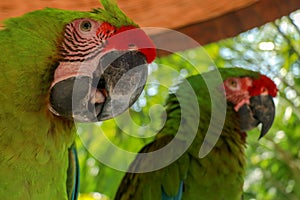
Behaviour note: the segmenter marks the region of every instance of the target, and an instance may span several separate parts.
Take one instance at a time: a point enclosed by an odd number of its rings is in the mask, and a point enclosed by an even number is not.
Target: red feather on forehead
[[[123,50],[137,50],[145,55],[146,57],[147,62],[150,63],[155,59],[156,55],[156,51],[155,46],[148,36],[145,33],[142,29],[132,26],[123,26],[116,30],[116,31],[111,37],[107,39],[107,44],[105,47],[105,51],[114,50],[112,49]],[[101,30],[105,32],[106,31],[102,29],[104,28],[108,28],[108,31],[112,27],[106,24],[108,23],[103,23],[103,24],[100,28]]]
[[[278,90],[275,83],[269,78],[268,77],[264,75],[259,75],[261,76],[257,79],[254,79],[253,82],[252,86],[249,91],[250,96],[256,96],[260,95],[264,93],[266,93],[274,97],[277,95]]]

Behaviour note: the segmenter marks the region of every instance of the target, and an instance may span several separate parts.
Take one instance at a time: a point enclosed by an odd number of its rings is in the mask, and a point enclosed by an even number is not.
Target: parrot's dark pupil
[[[86,21],[81,24],[81,28],[83,31],[87,31],[91,30],[91,26],[92,26],[90,22]]]

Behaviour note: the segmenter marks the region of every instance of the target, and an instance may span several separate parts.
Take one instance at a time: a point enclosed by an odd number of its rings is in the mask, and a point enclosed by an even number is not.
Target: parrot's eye
[[[92,25],[90,21],[83,21],[82,23],[81,21],[80,28],[81,30],[85,32],[89,32],[92,28]]]
[[[230,78],[226,80],[225,83],[225,87],[230,90],[232,91],[236,91],[241,89],[240,86],[241,88],[239,80],[234,78]]]
[[[237,87],[237,83],[236,80],[233,79],[229,81],[230,86],[236,88]]]

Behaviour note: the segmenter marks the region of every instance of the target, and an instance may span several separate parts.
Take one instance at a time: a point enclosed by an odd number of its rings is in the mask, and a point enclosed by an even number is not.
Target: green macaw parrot
[[[166,104],[167,119],[162,130],[157,135],[154,141],[144,146],[129,168],[128,172],[124,177],[115,196],[115,200],[225,200],[241,200],[243,192],[243,184],[245,172],[245,158],[244,151],[246,144],[246,131],[252,129],[261,123],[262,127],[260,137],[264,136],[272,125],[275,114],[275,108],[272,98],[276,96],[277,88],[273,81],[266,76],[253,71],[237,68],[225,68],[219,70],[222,78],[220,84],[210,85],[217,79],[216,70],[187,78],[187,83],[181,83],[175,94],[169,95]],[[224,100],[224,123],[222,127],[222,100]],[[214,107],[217,111],[212,114]],[[157,153],[155,156],[148,153]],[[210,94],[214,94],[214,100]],[[175,155],[175,159],[170,158]],[[159,164],[164,161],[164,165]],[[194,131],[195,135],[190,134]]]
[[[153,61],[155,57],[155,47],[145,32],[141,29],[120,10],[115,2],[107,0],[102,0],[103,9],[95,9],[89,12],[70,11],[50,8],[34,11],[19,17],[6,20],[0,32],[0,44],[1,48],[0,61],[0,107],[0,196],[1,200],[9,199],[36,200],[47,199],[56,200],[77,199],[78,185],[79,178],[76,151],[74,141],[76,135],[75,122],[93,122],[109,119],[121,113],[132,105],[142,91],[147,77],[147,64]]]

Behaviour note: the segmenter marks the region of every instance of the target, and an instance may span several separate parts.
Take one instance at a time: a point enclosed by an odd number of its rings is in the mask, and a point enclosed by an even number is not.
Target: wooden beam
[[[118,0],[119,6],[133,19],[142,27],[147,27],[151,26],[169,28],[174,28],[184,26],[184,25],[203,21],[207,20],[211,18],[217,17],[229,12],[237,10],[248,6],[258,1],[256,0],[190,0],[186,0],[182,1],[178,0]]]
[[[186,0],[182,1],[174,0],[117,0],[118,4],[124,12],[138,24],[143,27],[155,26],[156,27],[172,28],[184,26],[184,25],[206,20],[219,16],[231,11],[246,7],[251,4],[252,4],[258,0]],[[28,12],[46,7],[52,7],[64,9],[89,11],[90,10],[101,6],[98,0],[42,0],[32,0],[28,1],[18,0],[2,0],[0,3],[0,19],[1,21],[6,18],[21,15]]]
[[[300,8],[299,0],[260,0],[254,4],[242,9],[228,13],[224,15],[202,22],[192,24],[177,28],[175,30],[190,37],[201,45],[203,45],[217,41],[227,38],[235,36],[240,33],[248,30],[253,28],[275,20],[280,17],[285,16],[296,10]],[[151,37],[156,44],[159,44],[159,46],[169,46],[167,45],[172,44],[171,48],[177,51],[180,51],[196,47],[195,44],[190,44],[185,41],[187,40],[180,40],[168,32],[163,32],[161,33],[152,34]],[[158,53],[159,56],[167,55],[168,52],[159,50]]]
[[[121,8],[135,21],[143,27],[161,27],[174,29],[196,41],[188,41],[186,37],[181,37],[180,34],[175,34],[169,31],[148,31],[152,38],[161,47],[169,47],[170,51],[179,51],[195,47],[198,43],[202,45],[220,40],[225,38],[232,37],[251,28],[259,26],[288,14],[300,8],[299,0],[205,0],[187,0],[183,1],[173,0],[117,0]],[[0,21],[6,18],[20,15],[30,11],[46,7],[53,7],[65,9],[89,11],[93,8],[101,6],[97,0],[32,0],[28,1],[18,0],[2,0],[0,3]],[[164,55],[168,53],[159,51],[159,55]]]

